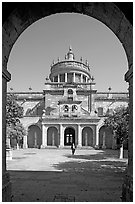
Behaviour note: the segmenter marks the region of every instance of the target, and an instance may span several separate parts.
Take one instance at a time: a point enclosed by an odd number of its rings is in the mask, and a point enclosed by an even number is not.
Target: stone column
[[[60,81],[60,75],[58,73],[58,84]]]
[[[75,82],[75,71],[73,74],[73,82]]]
[[[26,148],[28,148],[27,139],[28,135],[25,135],[23,138],[23,146],[24,150]]]
[[[47,147],[47,125],[46,127],[43,123],[42,128],[42,143],[41,148],[43,148]]]
[[[126,174],[122,188],[122,201],[125,202],[133,202],[133,65],[132,63],[128,71],[125,76],[125,80],[129,83],[129,131],[128,148],[128,165],[127,169]]]
[[[10,73],[6,70],[6,63],[7,59],[5,58],[4,57],[4,53],[3,51],[3,55],[4,61],[3,59],[2,76],[2,202],[11,202],[11,186],[9,174],[7,170],[6,169],[6,108],[7,86],[7,82],[10,81],[11,77]]]
[[[99,130],[97,126],[96,127],[96,142],[95,149],[99,149]]]
[[[102,149],[106,149],[105,141],[106,137],[105,132],[103,134],[103,142]]]
[[[83,74],[81,74],[81,83],[83,83]]]
[[[65,73],[65,82],[67,82],[67,73]]]
[[[64,129],[62,124],[60,124],[60,148],[63,148],[64,146]]]
[[[82,147],[82,129],[79,123],[78,128],[78,147]]]

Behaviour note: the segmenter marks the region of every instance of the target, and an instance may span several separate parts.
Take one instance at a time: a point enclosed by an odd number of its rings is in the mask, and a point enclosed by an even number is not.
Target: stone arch
[[[102,126],[101,128],[100,126],[99,133],[99,148],[104,148],[111,149],[113,145],[113,134],[112,130],[104,126]],[[105,147],[103,147],[103,142],[104,144],[103,140],[105,140]]]
[[[82,146],[93,146],[93,132],[92,128],[88,127],[84,127],[82,131]]]
[[[56,127],[52,126],[48,128],[47,131],[47,146],[54,146],[58,147],[59,145],[58,130]]]
[[[37,125],[33,124],[28,127],[28,128],[27,143],[29,148],[40,148],[40,147],[42,143],[42,133],[40,127]]]
[[[10,52],[14,44],[21,33],[34,22],[44,17],[54,14],[67,12],[72,13],[72,12],[77,13],[83,14],[95,18],[103,23],[110,28],[113,32],[118,38],[122,44],[125,50],[127,56],[128,62],[129,71],[126,73],[125,78],[126,81],[129,82],[129,99],[130,97],[129,103],[130,109],[129,144],[129,162],[128,162],[130,174],[128,175],[132,175],[133,154],[133,150],[132,146],[133,142],[133,121],[132,123],[133,117],[133,79],[133,45],[132,32],[133,30],[131,25],[132,21],[133,20],[129,17],[132,10],[131,6],[128,14],[128,8],[123,9],[126,14],[127,14],[131,21],[130,23],[127,19],[123,13],[118,7],[121,3],[101,2],[63,2],[65,3],[57,2],[53,2],[55,3],[49,2],[33,2],[35,3],[29,2],[19,2],[5,6],[3,13],[3,25],[2,30],[3,34],[2,61],[2,92],[3,90],[2,99],[2,119],[3,123],[2,128],[2,136],[3,134],[2,141],[3,151],[2,158],[3,156],[2,162],[3,160],[2,170],[5,181],[4,185],[7,188],[4,187],[3,201],[10,201],[8,190],[8,186],[9,186],[7,177],[6,166],[6,151],[5,147],[6,139],[6,117],[5,119],[6,111],[5,107],[6,101],[6,92],[7,82],[10,81],[11,77],[10,73],[7,70],[7,64]],[[121,9],[126,6],[127,4],[124,6],[122,3]]]

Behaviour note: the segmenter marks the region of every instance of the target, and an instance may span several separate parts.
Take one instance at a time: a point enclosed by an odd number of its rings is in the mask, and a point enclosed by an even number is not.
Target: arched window
[[[98,107],[98,116],[103,116],[103,108],[102,107]]]

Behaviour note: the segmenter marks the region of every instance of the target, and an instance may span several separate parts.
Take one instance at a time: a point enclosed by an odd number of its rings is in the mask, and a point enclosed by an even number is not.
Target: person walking
[[[75,145],[76,144],[72,143],[71,147],[72,153],[73,156],[75,152]]]

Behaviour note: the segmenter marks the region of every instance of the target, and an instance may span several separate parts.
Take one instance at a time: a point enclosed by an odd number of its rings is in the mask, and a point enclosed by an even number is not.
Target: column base
[[[23,144],[23,149],[27,149],[28,147],[28,145],[27,144]]]
[[[61,149],[65,147],[63,145],[59,145],[59,146],[57,147]]]
[[[11,184],[9,176],[9,174],[10,173],[6,172],[2,175],[2,202],[11,202],[12,201],[11,194]]]
[[[77,145],[77,148],[82,148],[82,145]]]
[[[48,146],[43,145],[41,145],[41,149],[44,149]]]
[[[99,145],[95,145],[94,149],[95,148],[97,150],[99,150]]]

